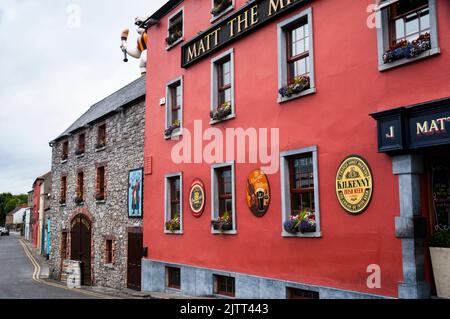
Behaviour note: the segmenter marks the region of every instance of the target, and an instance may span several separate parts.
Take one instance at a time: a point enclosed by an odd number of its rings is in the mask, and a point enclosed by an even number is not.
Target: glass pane
[[[404,23],[403,19],[399,19],[395,21],[396,39],[397,40],[403,39],[405,36]]]
[[[291,193],[292,201],[292,205],[291,210],[292,208],[292,214],[295,215],[296,213],[297,212],[301,210],[301,193]]]
[[[294,63],[295,70],[294,72],[294,76],[298,76],[306,74],[306,58],[304,58],[299,60]]]
[[[296,174],[294,174],[293,179],[293,183],[292,187],[296,189],[299,189],[300,187],[300,175]]]
[[[405,18],[406,26],[406,35],[409,35],[414,34],[419,32],[419,21],[416,13],[410,15]]]
[[[304,188],[308,188],[310,185],[310,174],[301,174],[301,187]]]
[[[224,102],[231,102],[231,89],[228,89],[224,91]]]
[[[427,9],[423,11],[422,12],[420,20],[421,27],[421,31],[426,30],[430,28],[430,18],[428,9]]]
[[[306,208],[306,209],[310,210],[312,207],[311,198],[310,194],[312,193],[303,193],[302,196],[302,210]]]

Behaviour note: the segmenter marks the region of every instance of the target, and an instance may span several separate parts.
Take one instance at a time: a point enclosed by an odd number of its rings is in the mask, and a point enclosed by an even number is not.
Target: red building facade
[[[144,244],[149,249],[142,266],[143,290],[158,291],[175,290],[194,295],[225,295],[240,298],[283,298],[290,297],[337,298],[383,297],[424,298],[434,291],[427,241],[436,222],[432,199],[432,174],[435,161],[444,162],[449,158],[445,119],[437,123],[444,133],[433,137],[432,118],[450,118],[450,74],[448,53],[450,48],[449,3],[441,0],[382,2],[379,8],[370,0],[300,1],[200,1],[187,0],[168,2],[147,21],[149,39],[145,159]],[[363,210],[349,213],[337,197],[338,173],[341,163],[351,155],[357,155],[371,172],[372,186]],[[270,196],[267,212],[257,217],[248,206],[246,195],[250,172],[266,167]],[[288,233],[284,223],[304,211],[314,212],[315,231]],[[191,184],[200,180],[204,189],[205,206],[202,216],[191,209]],[[243,147],[231,143],[226,129],[244,129],[247,143]],[[231,229],[214,230],[212,219],[231,217]],[[416,143],[413,134],[416,123],[425,138]],[[211,153],[211,143],[221,137],[224,145]],[[233,156],[225,156],[231,144]],[[245,162],[236,154],[245,154]],[[258,145],[251,144],[256,135]]]
[[[37,248],[38,248],[39,235],[39,216],[41,196],[41,186],[44,180],[44,179],[40,177],[38,178],[37,178],[33,184],[33,204],[31,216],[31,233],[32,231],[31,240],[32,244]]]

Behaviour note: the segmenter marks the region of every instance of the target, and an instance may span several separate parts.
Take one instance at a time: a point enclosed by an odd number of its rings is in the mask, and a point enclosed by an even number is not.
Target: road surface
[[[69,290],[62,287],[58,287],[47,284],[43,281],[37,281],[32,279],[35,272],[36,268],[26,253],[20,241],[20,237],[13,235],[0,237],[0,299],[95,299],[100,297],[98,296],[80,292],[76,290]]]

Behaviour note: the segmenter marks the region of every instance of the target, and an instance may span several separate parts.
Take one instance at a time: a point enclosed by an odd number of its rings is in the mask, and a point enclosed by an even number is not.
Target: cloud
[[[48,143],[62,132],[92,105],[135,79],[139,76],[139,61],[132,59],[126,64],[122,62],[123,56],[119,48],[121,31],[125,26],[134,31],[134,17],[151,14],[164,4],[165,0],[154,1],[140,0],[130,1],[126,3],[120,0],[100,1],[81,0],[77,1],[29,0],[2,0],[0,4],[0,39],[2,39],[2,49],[0,53],[0,141],[0,192],[10,191],[16,193],[29,191],[36,177],[51,169],[51,150]],[[70,23],[73,19],[74,10],[67,10],[70,4],[78,5],[80,22],[79,28],[72,28]],[[130,41],[135,41],[136,35],[131,31]]]

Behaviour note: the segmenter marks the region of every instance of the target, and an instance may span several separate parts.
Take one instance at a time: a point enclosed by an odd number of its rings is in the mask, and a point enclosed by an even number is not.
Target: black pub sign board
[[[181,49],[182,56],[181,61],[182,67],[186,68],[197,62],[203,58],[247,34],[253,31],[276,18],[309,1],[310,0],[253,0],[231,15],[200,34],[183,45]]]
[[[378,151],[388,153],[406,151],[441,145],[450,145],[450,97],[444,99],[428,102],[413,106],[397,108],[376,113],[370,115],[377,120],[378,142]]]

